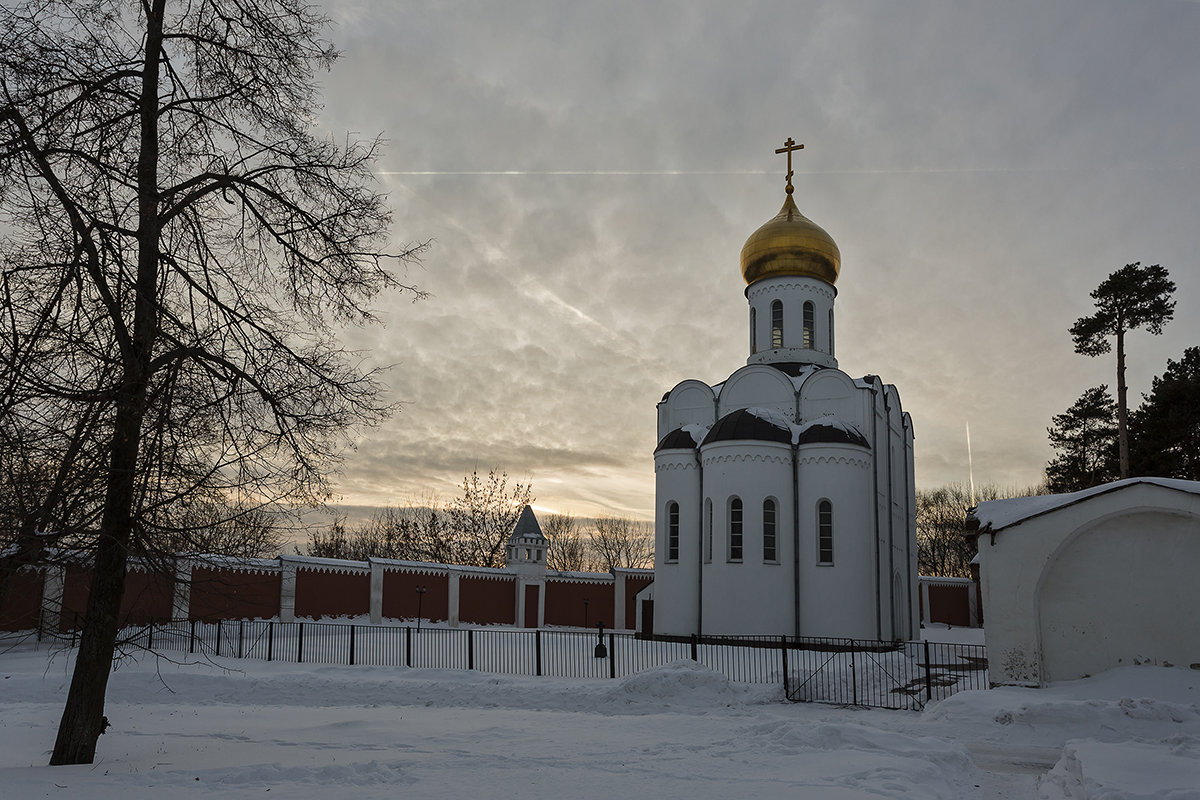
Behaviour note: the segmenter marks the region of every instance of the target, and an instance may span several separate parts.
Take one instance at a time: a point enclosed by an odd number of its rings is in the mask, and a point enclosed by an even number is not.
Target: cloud
[[[540,505],[591,515],[609,510],[652,515],[655,405],[664,391],[688,376],[716,382],[744,363],[748,341],[738,257],[742,243],[782,202],[783,161],[771,151],[790,135],[807,146],[794,160],[800,208],[834,236],[844,254],[837,309],[838,360],[854,376],[875,372],[897,386],[916,427],[918,486],[965,480],[965,420],[972,422],[976,481],[1013,485],[1035,483],[1048,456],[1044,427],[1086,387],[1114,381],[1111,361],[1074,355],[1065,329],[1090,309],[1089,291],[1113,270],[1136,259],[1167,266],[1178,284],[1179,316],[1162,337],[1134,334],[1130,340],[1132,397],[1200,335],[1194,308],[1200,295],[1193,234],[1200,160],[1200,6],[1179,2],[884,2],[686,2],[566,4],[535,0],[404,5],[330,1],[334,40],[346,55],[324,79],[324,126],[388,137],[379,177],[395,210],[397,243],[433,238],[425,263],[407,276],[433,295],[422,303],[382,297],[383,328],[346,332],[347,342],[383,366],[401,414],[362,437],[338,484],[348,501],[370,505],[429,489],[448,492],[475,464],[533,478]]]

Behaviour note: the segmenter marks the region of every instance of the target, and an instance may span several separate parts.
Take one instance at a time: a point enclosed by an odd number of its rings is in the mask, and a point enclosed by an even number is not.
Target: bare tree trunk
[[[124,378],[117,403],[104,511],[95,556],[92,584],[73,677],[50,763],[54,765],[93,763],[97,739],[104,731],[104,699],[115,650],[132,528],[132,508],[142,424],[145,411],[149,368],[157,327],[156,312],[160,225],[158,213],[158,87],[165,0],[154,0],[148,11],[141,81],[138,180],[139,217],[136,295],[132,336],[121,343]]]
[[[1129,477],[1128,411],[1127,406],[1127,388],[1125,376],[1124,323],[1123,319],[1118,315],[1116,338],[1117,363],[1118,436],[1119,458],[1119,475],[1122,480]]]

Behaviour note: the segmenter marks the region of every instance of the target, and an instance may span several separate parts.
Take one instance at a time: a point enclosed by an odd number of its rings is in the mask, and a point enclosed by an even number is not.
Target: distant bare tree
[[[653,527],[651,523],[624,517],[604,516],[596,519],[588,535],[589,546],[596,559],[595,567],[607,572],[619,568],[639,568],[652,566],[654,559]]]
[[[547,515],[541,522],[542,532],[551,541],[548,550],[547,566],[551,569],[563,571],[587,571],[590,567],[586,544],[577,520],[571,513]]]
[[[322,500],[349,427],[379,420],[387,411],[376,376],[335,343],[337,329],[374,319],[366,303],[382,289],[403,289],[386,267],[414,256],[416,248],[387,253],[388,212],[370,173],[376,142],[339,144],[313,128],[317,73],[337,56],[322,34],[326,21],[304,0],[29,0],[0,8],[0,221],[10,233],[0,243],[3,336],[0,345],[0,410],[25,422],[30,433],[62,425],[56,451],[33,463],[43,494],[26,506],[24,528],[62,512],[65,487],[77,481],[96,524],[90,543],[93,577],[75,669],[50,763],[91,763],[100,732],[129,557],[156,553],[180,528],[178,506],[191,496],[219,501],[241,518],[249,509]],[[96,418],[73,453],[69,419]],[[97,463],[89,482],[76,466]]]
[[[449,563],[490,567],[503,567],[505,563],[505,543],[511,534],[523,508],[534,501],[531,483],[514,482],[510,488],[508,472],[492,468],[484,478],[476,470],[464,477],[459,495],[451,500],[446,509],[452,550]]]
[[[961,484],[952,484],[930,490],[916,490],[916,515],[918,554],[918,570],[921,575],[953,577],[971,577],[970,565],[977,552],[977,545],[964,536],[967,514],[973,504],[970,490]],[[1044,485],[1019,489],[1003,489],[994,485],[982,485],[975,490],[974,503],[1010,497],[1020,497],[1048,493]]]
[[[347,528],[344,518],[339,518],[325,531],[310,531],[304,553],[311,556],[355,560],[382,558],[439,563],[452,563],[453,549],[444,511],[439,508],[443,503],[431,497],[421,502],[411,502],[402,506],[389,506],[375,512],[367,521]]]

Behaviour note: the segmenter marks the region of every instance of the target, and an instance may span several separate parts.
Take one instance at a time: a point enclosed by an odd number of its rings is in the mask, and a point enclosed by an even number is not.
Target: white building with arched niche
[[[841,254],[830,236],[798,211],[790,182],[781,212],[749,237],[740,256],[749,310],[749,356],[745,365],[716,385],[688,379],[671,388],[658,405],[658,444],[654,454],[656,478],[656,552],[651,614],[643,614],[643,627],[665,635],[777,634],[894,640],[914,638],[919,627],[912,424],[894,387],[871,375],[855,379],[840,370],[835,356],[834,309]]]

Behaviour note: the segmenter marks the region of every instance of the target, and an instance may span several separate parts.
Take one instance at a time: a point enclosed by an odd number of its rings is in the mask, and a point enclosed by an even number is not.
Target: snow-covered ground
[[[1039,690],[1009,688],[961,693],[917,713],[782,703],[780,687],[737,684],[686,660],[616,680],[528,678],[446,670],[282,664],[252,660],[182,664],[148,658],[122,664],[112,677],[106,713],[113,727],[101,738],[94,766],[45,767],[70,676],[71,658],[23,647],[0,653],[0,799],[55,797],[118,799],[197,796],[319,798],[621,798],[652,797],[723,798],[1200,798],[1200,670],[1133,667]]]

